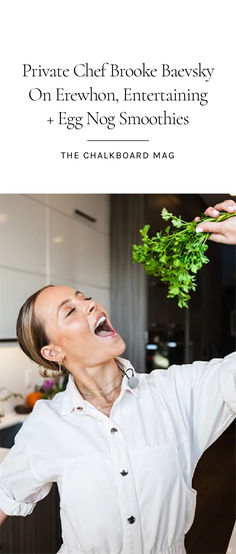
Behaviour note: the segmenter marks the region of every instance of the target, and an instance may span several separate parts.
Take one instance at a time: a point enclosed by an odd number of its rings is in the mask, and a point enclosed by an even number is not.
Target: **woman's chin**
[[[121,354],[126,350],[126,344],[125,342],[119,334],[120,333],[116,332],[115,336],[113,336],[105,338],[99,338],[100,346],[102,341],[105,348],[105,350],[103,351],[114,357],[118,356]]]
[[[120,335],[119,336],[119,345],[117,345],[117,349],[116,349],[117,351],[116,356],[118,356],[122,354],[126,349],[126,344]]]

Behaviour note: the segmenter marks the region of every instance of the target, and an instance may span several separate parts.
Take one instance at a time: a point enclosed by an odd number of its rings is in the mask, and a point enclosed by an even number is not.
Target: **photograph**
[[[236,197],[224,194],[0,194],[0,292],[1,306],[0,329],[0,541],[2,554],[54,553],[123,554],[197,554],[234,554],[232,543],[235,511],[235,418],[236,406],[235,383],[236,360],[235,345],[235,281]]]

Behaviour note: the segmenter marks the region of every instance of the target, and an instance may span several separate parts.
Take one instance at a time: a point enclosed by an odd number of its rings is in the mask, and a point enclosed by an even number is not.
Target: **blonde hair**
[[[16,332],[19,344],[24,353],[33,361],[39,365],[40,375],[44,377],[50,377],[55,378],[63,375],[68,374],[68,370],[63,366],[59,367],[57,362],[46,360],[41,353],[41,348],[50,342],[47,336],[44,328],[40,321],[36,317],[34,312],[35,302],[39,294],[44,290],[55,285],[47,285],[34,293],[26,300],[20,309],[17,320],[16,327]]]

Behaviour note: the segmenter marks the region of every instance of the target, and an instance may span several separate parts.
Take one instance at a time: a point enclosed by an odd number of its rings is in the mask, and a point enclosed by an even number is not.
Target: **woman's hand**
[[[216,242],[227,244],[236,244],[236,217],[233,217],[221,222],[202,222],[200,225],[196,227],[196,232],[206,232],[211,233],[209,240]],[[217,204],[213,207],[209,207],[205,210],[204,214],[210,217],[216,218],[220,215],[220,211],[224,211],[230,213],[236,212],[236,204],[233,200],[229,199]],[[200,221],[200,217],[195,217],[195,221]]]

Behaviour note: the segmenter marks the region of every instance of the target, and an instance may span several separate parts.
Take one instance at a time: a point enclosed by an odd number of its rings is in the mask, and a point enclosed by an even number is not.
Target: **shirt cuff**
[[[26,516],[32,513],[36,505],[36,503],[29,502],[29,503],[18,501],[6,495],[6,494],[0,487],[0,507],[5,514],[13,516]]]
[[[223,394],[224,401],[225,401],[232,411],[234,413],[236,413],[236,352],[234,352],[225,357],[223,361],[222,368],[220,374],[220,383]]]

